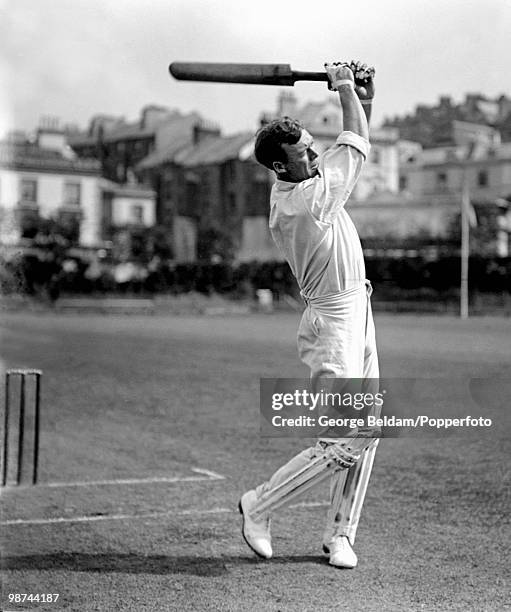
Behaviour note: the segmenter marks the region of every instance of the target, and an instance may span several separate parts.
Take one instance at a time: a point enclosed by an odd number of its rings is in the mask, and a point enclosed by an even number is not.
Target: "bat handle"
[[[319,81],[328,82],[328,77],[326,72],[314,72],[296,71],[292,72],[294,82],[299,81]],[[361,79],[359,80],[355,80],[355,84],[365,84],[369,79]]]
[[[319,81],[328,82],[328,77],[326,72],[317,72],[297,71],[293,71],[293,81]]]

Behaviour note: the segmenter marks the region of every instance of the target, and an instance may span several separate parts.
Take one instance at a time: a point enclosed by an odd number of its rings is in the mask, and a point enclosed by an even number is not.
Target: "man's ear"
[[[273,163],[273,167],[274,171],[278,174],[281,174],[286,172],[286,169],[282,161],[274,161]]]

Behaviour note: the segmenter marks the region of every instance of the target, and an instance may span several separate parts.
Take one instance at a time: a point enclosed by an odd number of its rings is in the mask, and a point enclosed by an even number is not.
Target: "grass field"
[[[509,396],[493,407],[503,418],[488,431],[469,436],[386,439],[380,444],[357,540],[358,568],[349,572],[330,567],[320,550],[327,489],[308,495],[301,506],[282,511],[273,521],[274,559],[260,562],[247,548],[239,533],[240,519],[235,509],[240,493],[263,480],[307,442],[259,438],[259,378],[308,376],[297,357],[295,342],[298,315],[254,315],[234,317],[112,317],[18,313],[1,316],[1,368],[23,366],[43,369],[43,388],[40,486],[23,488],[9,487],[2,491],[2,610],[145,611],[173,610],[296,611],[504,610],[509,603],[509,436],[504,411],[509,409]],[[386,377],[468,377],[509,380],[511,373],[511,320],[484,318],[461,321],[449,317],[377,316],[376,321],[382,373]],[[57,603],[9,603],[9,593],[59,593]]]

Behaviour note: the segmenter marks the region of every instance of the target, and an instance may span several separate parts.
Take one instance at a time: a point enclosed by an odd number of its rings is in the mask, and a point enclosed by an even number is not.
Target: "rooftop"
[[[138,170],[146,170],[174,160],[175,155],[183,148],[190,145],[193,141],[194,135],[194,129],[200,129],[203,122],[198,114],[192,113],[186,116],[181,116],[180,118],[170,122],[161,128],[156,140],[156,150],[153,151],[140,162],[137,167]]]
[[[120,184],[114,182],[103,178],[100,181],[100,186],[103,191],[115,194],[116,196],[123,197],[156,198],[156,192],[146,186],[134,183]]]
[[[507,142],[496,145],[490,145],[486,143],[478,143],[453,146],[436,147],[425,149],[416,154],[414,163],[420,165],[442,165],[446,163],[458,163],[485,161],[490,159],[497,160],[511,160],[511,142]]]
[[[60,151],[47,149],[40,147],[34,143],[28,142],[12,142],[0,141],[0,166],[5,168],[47,172],[61,172],[83,174],[100,174],[101,168],[99,161],[89,159],[78,159],[65,157]]]
[[[177,153],[175,157],[175,162],[185,167],[189,167],[219,163],[240,158],[240,152],[254,137],[252,133],[247,132],[229,136],[209,136],[197,144],[186,147]]]
[[[128,122],[121,118],[98,115],[92,118],[88,130],[80,133],[70,135],[67,140],[72,147],[79,146],[93,145],[99,141],[99,129],[102,128],[101,140],[107,143],[133,139],[156,138],[159,131],[188,123],[200,121],[200,116],[193,112],[187,115],[181,114],[178,110],[170,111],[166,113],[160,113],[150,121],[146,119],[143,110],[140,120]]]

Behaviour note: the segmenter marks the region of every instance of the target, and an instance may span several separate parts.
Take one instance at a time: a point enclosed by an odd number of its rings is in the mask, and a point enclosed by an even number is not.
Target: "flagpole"
[[[468,287],[469,251],[470,230],[469,219],[469,189],[466,169],[463,178],[461,205],[461,274],[460,297],[460,319],[467,319],[469,316]]]

